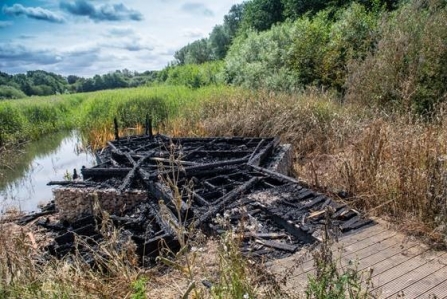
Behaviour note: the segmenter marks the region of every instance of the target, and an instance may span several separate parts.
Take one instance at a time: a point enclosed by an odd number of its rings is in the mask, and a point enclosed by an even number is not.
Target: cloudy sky
[[[232,5],[243,2],[239,0],[227,0],[209,1],[201,0],[141,0],[28,0],[18,1],[0,0],[0,70],[11,74],[40,69],[64,75],[74,74],[87,77],[125,68],[138,71],[162,69],[173,57],[174,52],[186,44],[202,37],[207,37],[214,25],[221,24]]]

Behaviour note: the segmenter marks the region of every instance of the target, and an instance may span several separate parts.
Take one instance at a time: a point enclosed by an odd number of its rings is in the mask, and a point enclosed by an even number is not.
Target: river
[[[61,132],[45,136],[39,140],[26,144],[20,151],[18,159],[10,159],[11,165],[3,166],[1,170],[2,176],[0,176],[0,213],[4,213],[7,209],[15,209],[25,212],[29,212],[38,210],[38,205],[49,202],[53,198],[52,191],[53,186],[47,186],[48,182],[54,180],[63,180],[73,174],[73,169],[77,169],[78,174],[82,166],[91,167],[95,162],[94,155],[90,152],[83,149],[80,134],[76,131],[69,132]]]

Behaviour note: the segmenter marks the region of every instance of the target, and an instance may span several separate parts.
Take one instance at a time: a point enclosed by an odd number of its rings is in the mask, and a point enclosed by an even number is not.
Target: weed
[[[306,291],[306,298],[311,299],[342,299],[346,298],[355,299],[361,299],[376,298],[371,291],[373,287],[371,279],[372,271],[363,272],[359,272],[356,265],[349,265],[347,269],[337,265],[337,262],[334,258],[331,249],[332,241],[330,236],[330,232],[333,228],[331,221],[330,210],[326,208],[325,215],[325,219],[324,232],[322,237],[322,241],[318,249],[314,250],[313,255],[316,270],[316,274],[308,276],[308,285]]]

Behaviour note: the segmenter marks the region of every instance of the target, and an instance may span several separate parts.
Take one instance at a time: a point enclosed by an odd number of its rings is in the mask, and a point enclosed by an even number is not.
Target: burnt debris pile
[[[175,249],[178,245],[179,231],[188,232],[200,229],[207,234],[223,233],[230,227],[240,233],[243,239],[241,251],[252,256],[282,257],[292,254],[307,244],[311,244],[319,240],[319,235],[326,220],[325,209],[330,206],[333,226],[339,228],[341,233],[367,225],[372,222],[349,207],[309,188],[288,176],[292,161],[290,145],[279,145],[279,138],[170,138],[165,135],[148,135],[119,138],[108,143],[107,147],[97,153],[98,166],[81,169],[83,179],[49,183],[62,186],[55,190],[55,203],[60,216],[53,220],[45,215],[36,222],[53,233],[54,241],[47,248],[50,253],[57,256],[63,256],[80,248],[74,245],[76,236],[86,236],[94,246],[104,238],[100,228],[105,211],[109,222],[119,229],[123,243],[130,240],[136,245],[136,252],[142,257],[149,258],[158,256],[161,242]]]

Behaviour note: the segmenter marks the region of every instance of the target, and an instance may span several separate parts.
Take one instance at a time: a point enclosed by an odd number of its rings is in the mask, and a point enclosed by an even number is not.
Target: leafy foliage
[[[0,99],[14,99],[25,98],[26,96],[26,94],[22,92],[22,91],[13,86],[4,85],[0,85]]]
[[[102,75],[96,75],[91,78],[85,78],[74,75],[70,75],[66,77],[49,72],[40,70],[36,71],[29,71],[24,74],[9,75],[0,71],[0,99],[10,99],[23,98],[27,96],[43,96],[68,93],[83,92],[87,92],[108,89],[133,87],[150,84],[157,79],[157,71],[147,71],[142,73],[134,72],[124,69]]]
[[[210,85],[215,85],[223,82],[222,81],[219,76],[223,63],[219,61],[214,62],[209,62],[198,65],[191,64],[176,66],[172,66],[162,71],[160,79],[169,85],[177,85],[186,86],[192,88],[197,88]]]
[[[444,1],[423,1],[417,0],[404,5],[381,24],[381,37],[377,46],[377,50],[368,54],[365,60],[354,60],[350,65],[351,70],[347,83],[348,92],[346,97],[348,101],[360,102],[368,105],[375,105],[391,107],[406,111],[410,110],[425,113],[431,111],[436,104],[447,100],[447,87],[445,83],[447,79],[447,27],[445,21],[447,17],[447,8]]]
[[[243,16],[242,24],[242,28],[245,30],[253,29],[257,31],[262,31],[270,29],[273,25],[281,22],[284,20],[283,13],[283,5],[281,1],[277,0],[253,0],[246,3]]]
[[[261,32],[251,31],[235,40],[225,60],[224,76],[227,83],[243,86],[249,88],[265,88],[273,90],[286,90],[291,91],[313,85],[330,87],[342,92],[347,74],[346,65],[348,61],[365,57],[374,47],[377,36],[377,22],[380,16],[380,11],[369,11],[362,5],[355,3],[346,9],[338,11],[333,21],[328,11],[319,12],[313,17],[302,17],[293,22],[287,22],[272,27],[270,31]]]

